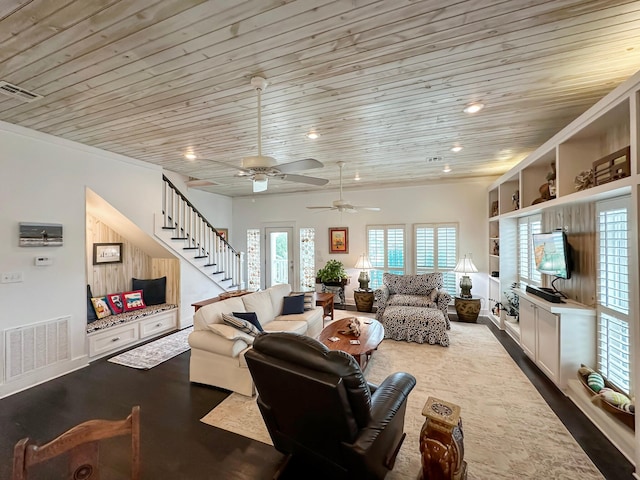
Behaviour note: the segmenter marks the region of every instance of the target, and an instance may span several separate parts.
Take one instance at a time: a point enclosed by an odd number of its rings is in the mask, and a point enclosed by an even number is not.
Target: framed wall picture
[[[19,222],[19,247],[26,247],[59,246],[63,246],[63,227],[61,224],[41,223]]]
[[[122,255],[122,251],[123,243],[93,243],[93,265],[113,263],[122,263],[123,258]]]
[[[330,253],[348,253],[348,227],[341,227],[337,228],[329,228],[329,237],[330,247],[329,249]]]

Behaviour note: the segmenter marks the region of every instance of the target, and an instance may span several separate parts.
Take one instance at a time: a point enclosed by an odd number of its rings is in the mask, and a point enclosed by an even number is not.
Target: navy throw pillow
[[[232,312],[232,315],[238,318],[248,321],[254,325],[260,332],[265,332],[259,321],[256,312]]]
[[[285,296],[283,299],[283,306],[282,315],[299,314],[304,313],[304,293],[303,295],[291,296]]]
[[[91,299],[93,296],[92,294],[90,285],[87,285],[87,323],[92,323],[92,322],[97,320],[98,318],[97,316],[93,305]]]
[[[147,279],[147,280],[132,278],[132,290],[142,290],[143,292],[144,303],[147,305],[157,305],[166,303],[166,276],[155,279]]]

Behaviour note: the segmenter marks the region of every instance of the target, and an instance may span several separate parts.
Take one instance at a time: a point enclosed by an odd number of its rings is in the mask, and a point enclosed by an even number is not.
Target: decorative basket
[[[606,411],[610,413],[631,429],[635,431],[635,417],[634,413],[625,411],[605,400],[599,397],[597,402],[594,402]],[[588,375],[582,375],[578,372],[577,374],[578,378],[587,392],[588,392],[590,396],[594,396],[597,394],[588,386],[587,379]],[[605,378],[605,387],[609,388],[617,392],[624,394],[623,392],[612,384]]]

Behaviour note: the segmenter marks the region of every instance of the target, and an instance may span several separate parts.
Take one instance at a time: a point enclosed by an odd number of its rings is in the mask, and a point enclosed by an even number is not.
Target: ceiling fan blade
[[[307,209],[327,210],[332,210],[336,209],[336,207],[322,206],[308,206]]]
[[[359,206],[353,206],[352,208],[359,210],[378,211],[382,210],[378,207]]]
[[[214,163],[231,169],[238,170],[247,174],[249,174],[253,173],[251,170],[243,168],[239,166],[231,165],[228,164],[223,162],[211,159],[199,158],[197,158],[196,161],[204,161]]]
[[[286,174],[281,177],[284,180],[293,182],[302,183],[313,185],[320,186],[326,185],[329,181],[329,180],[316,177],[305,176],[301,175],[290,174]]]
[[[310,158],[305,159],[283,164],[275,165],[274,168],[281,172],[286,174],[292,172],[311,169],[320,168],[324,167],[324,164],[317,160]]]

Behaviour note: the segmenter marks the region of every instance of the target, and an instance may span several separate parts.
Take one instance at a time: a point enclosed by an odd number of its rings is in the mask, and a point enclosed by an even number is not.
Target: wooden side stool
[[[464,454],[462,423],[460,415],[460,407],[452,403],[429,396],[421,414],[426,417],[420,436],[420,449],[422,456],[422,469],[419,480],[467,480],[467,463],[463,460]]]

